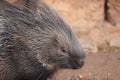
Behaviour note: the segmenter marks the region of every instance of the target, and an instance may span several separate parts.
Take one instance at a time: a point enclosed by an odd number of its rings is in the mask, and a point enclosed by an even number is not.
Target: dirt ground
[[[61,70],[56,73],[52,78],[52,80],[120,80],[120,51],[118,50],[114,51],[106,52],[96,53],[93,54],[93,53],[86,54],[86,62],[84,66],[83,65],[82,69],[76,70]]]

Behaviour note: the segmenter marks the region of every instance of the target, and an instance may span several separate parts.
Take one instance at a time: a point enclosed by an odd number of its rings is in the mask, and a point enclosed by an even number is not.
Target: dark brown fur
[[[33,5],[34,6],[30,5],[35,2],[32,0],[28,0],[27,4],[17,6],[19,5],[12,4],[6,1],[0,1],[0,80],[46,80],[48,76],[50,76],[55,69],[66,68],[73,69],[77,69],[83,66],[83,60],[85,56],[83,52],[75,35],[68,25],[63,21],[53,9],[48,6],[43,2],[41,0]]]

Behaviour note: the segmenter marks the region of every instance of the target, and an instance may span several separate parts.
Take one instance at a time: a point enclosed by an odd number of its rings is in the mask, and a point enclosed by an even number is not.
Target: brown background
[[[53,75],[53,76],[52,80],[120,80],[120,0],[44,0],[44,1],[58,11],[58,12],[71,27],[75,32],[79,38],[79,39],[86,54],[86,62],[83,68],[79,70],[59,70],[57,74]]]
[[[71,26],[78,36],[81,42],[82,46],[85,50],[85,51],[92,52],[98,52],[100,50],[107,49],[115,47],[116,48],[120,48],[120,0],[43,0],[45,1],[51,6],[58,11],[59,14],[61,14],[65,21]]]

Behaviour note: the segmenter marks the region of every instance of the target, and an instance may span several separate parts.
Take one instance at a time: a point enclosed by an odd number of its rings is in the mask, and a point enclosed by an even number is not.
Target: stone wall
[[[60,13],[66,22],[67,21],[72,28],[76,33],[79,38],[83,48],[86,50],[84,51],[92,52],[96,52],[100,50],[107,51],[105,50],[109,50],[114,47],[119,48],[120,48],[120,13],[120,0],[43,0],[46,2],[51,6],[58,11],[59,15]]]

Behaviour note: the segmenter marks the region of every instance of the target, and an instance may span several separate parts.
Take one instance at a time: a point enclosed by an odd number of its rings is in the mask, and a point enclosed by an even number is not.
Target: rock
[[[107,42],[111,48],[112,47],[120,48],[120,26],[119,28],[115,27],[113,28],[111,34],[110,32],[108,37],[107,35]],[[113,29],[116,28],[117,28],[117,30]]]
[[[109,22],[111,22],[113,24],[119,24],[120,22],[120,0],[109,0],[107,4],[108,4],[108,9],[109,7],[107,17]]]
[[[105,47],[103,46],[107,44],[106,42],[107,40],[108,42],[114,38],[112,37],[116,38],[120,36],[119,31],[120,33],[120,0],[43,0],[45,1],[56,9],[69,24],[70,22],[70,24],[72,28],[80,39],[83,39],[82,44],[83,48],[89,52],[96,52],[98,51],[97,46]],[[84,41],[84,38],[82,38],[83,36],[88,37],[89,37],[88,39]],[[110,36],[116,32],[117,36],[116,35]],[[110,37],[110,39],[108,41],[108,38]],[[108,9],[106,9],[106,8],[107,5]],[[105,18],[105,17],[107,17],[106,21]],[[105,7],[105,2],[106,4],[106,6]],[[106,14],[105,12],[106,11]],[[113,25],[114,24],[116,25]],[[113,45],[113,42],[112,43]]]
[[[83,23],[88,24],[90,24],[86,26],[89,28],[95,27],[94,26],[95,24],[103,20],[104,18],[104,0],[43,0],[45,1],[49,4],[53,6],[61,15],[62,13],[63,18],[67,20],[70,25],[74,27],[76,25],[80,27],[82,27],[80,26],[85,24]]]
[[[96,44],[100,46],[101,45],[102,45],[106,43],[105,41],[106,35],[104,30],[100,28],[96,28],[92,29],[89,35]]]
[[[96,44],[92,41],[88,39],[89,40],[80,40],[81,42],[82,48],[83,48],[85,52],[97,53],[98,52],[98,48]]]
[[[81,35],[85,35],[89,34],[90,30],[90,28],[88,26],[90,25],[84,21],[82,23],[81,21],[82,24],[79,23],[81,22],[77,21],[75,22],[74,23],[72,29],[76,32],[78,36]]]
[[[120,38],[116,39],[111,39],[109,42],[110,47],[113,47],[120,48]]]

